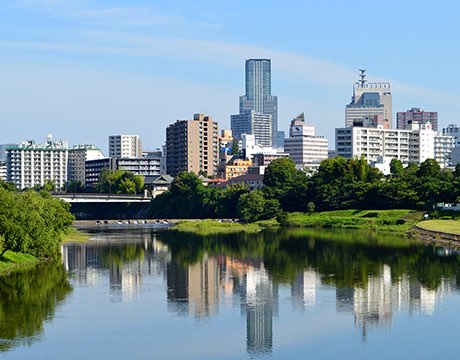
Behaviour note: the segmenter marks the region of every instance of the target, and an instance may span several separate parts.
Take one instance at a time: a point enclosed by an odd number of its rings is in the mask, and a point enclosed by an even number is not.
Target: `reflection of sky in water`
[[[45,345],[54,348],[57,354],[65,354],[64,344],[75,344],[66,349],[74,349],[74,345],[84,342],[82,354],[106,356],[111,353],[111,358],[214,358],[303,358],[309,351],[312,356],[349,358],[343,351],[353,351],[355,358],[382,358],[393,353],[385,344],[397,344],[403,348],[408,348],[421,358],[430,354],[421,344],[418,350],[408,344],[425,329],[422,338],[434,332],[441,325],[450,326],[451,313],[458,314],[457,284],[454,277],[441,277],[435,290],[428,288],[412,274],[398,274],[387,264],[380,264],[378,269],[352,286],[336,286],[330,281],[336,274],[322,274],[313,267],[295,269],[289,281],[278,280],[260,257],[238,258],[221,253],[215,255],[205,252],[200,261],[187,263],[184,254],[174,254],[167,245],[148,231],[132,234],[99,234],[96,241],[85,244],[70,244],[63,248],[64,265],[69,272],[75,291],[60,312],[60,317],[47,326],[46,339],[32,346],[38,354],[46,354]],[[68,350],[68,358],[79,358],[76,350]],[[10,354],[27,353],[27,349],[22,348]],[[137,357],[127,348],[139,351]],[[452,308],[443,306],[453,303]]]

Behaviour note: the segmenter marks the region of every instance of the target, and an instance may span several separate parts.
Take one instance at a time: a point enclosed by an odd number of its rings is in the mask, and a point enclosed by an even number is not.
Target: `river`
[[[398,236],[359,231],[340,231],[289,229],[252,234],[209,236],[203,237],[150,228],[122,227],[112,229],[95,229],[89,243],[64,245],[62,263],[43,265],[29,271],[0,278],[0,357],[8,359],[251,359],[318,359],[457,358],[457,333],[460,317],[460,255],[452,250],[409,241]]]

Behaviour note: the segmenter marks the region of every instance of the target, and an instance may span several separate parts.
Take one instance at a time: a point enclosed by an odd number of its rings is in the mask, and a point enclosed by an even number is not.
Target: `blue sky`
[[[156,148],[164,143],[166,125],[178,119],[189,119],[197,111],[212,115],[221,128],[229,128],[229,115],[238,112],[238,97],[244,93],[244,60],[250,58],[272,58],[272,93],[278,96],[280,130],[287,130],[290,119],[304,111],[309,123],[316,125],[317,133],[329,138],[330,148],[334,148],[334,128],[344,124],[344,108],[350,99],[359,68],[367,68],[369,81],[391,81],[394,113],[416,107],[439,112],[440,127],[458,122],[460,89],[457,84],[460,55],[458,47],[459,22],[457,16],[460,6],[454,1],[388,1],[384,2],[354,1],[241,1],[196,0],[179,1],[0,0],[0,143],[14,143],[28,139],[43,140],[48,133],[71,144],[94,143],[106,151],[108,134],[135,133],[142,136],[144,148]]]

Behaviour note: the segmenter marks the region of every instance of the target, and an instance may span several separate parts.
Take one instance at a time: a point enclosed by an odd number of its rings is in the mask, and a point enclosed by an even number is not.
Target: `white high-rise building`
[[[7,180],[15,184],[17,188],[21,189],[34,187],[35,185],[42,186],[49,181],[54,181],[56,188],[63,188],[67,179],[68,153],[68,146],[66,141],[53,141],[51,135],[48,135],[46,143],[41,144],[37,144],[33,141],[25,141],[18,145],[8,146],[6,150]]]
[[[142,158],[142,151],[141,140],[139,135],[109,135],[109,157],[118,158]]]
[[[337,155],[347,158],[359,158],[363,156],[369,163],[374,162],[382,162],[382,158],[397,159],[407,166],[410,162],[419,164],[428,159],[435,159],[439,162],[441,167],[446,166],[452,149],[453,137],[440,135],[431,128],[431,123],[419,125],[412,125],[412,129],[404,130],[394,129],[353,127],[336,129],[336,143]]]
[[[94,145],[88,145],[76,145],[69,149],[68,162],[68,181],[80,182],[80,184],[85,185],[85,161],[91,160],[95,160],[104,158],[102,151]]]
[[[285,139],[284,146],[285,153],[288,153],[290,158],[293,159],[296,164],[299,168],[312,170],[317,169],[322,161],[328,158],[328,140],[324,137],[315,135],[315,130],[314,126],[306,124],[304,113],[302,113],[291,121],[289,137]]]

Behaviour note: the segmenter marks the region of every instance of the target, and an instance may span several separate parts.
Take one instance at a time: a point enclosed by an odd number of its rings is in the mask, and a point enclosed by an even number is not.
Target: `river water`
[[[62,264],[43,265],[31,271],[0,278],[0,358],[13,359],[266,359],[369,359],[408,358],[413,359],[458,358],[457,337],[460,314],[460,255],[452,250],[407,241],[398,236],[356,231],[337,231],[290,229],[247,235],[226,235],[202,237],[149,228],[100,229],[93,232],[91,240],[85,244],[68,244],[64,246]]]

